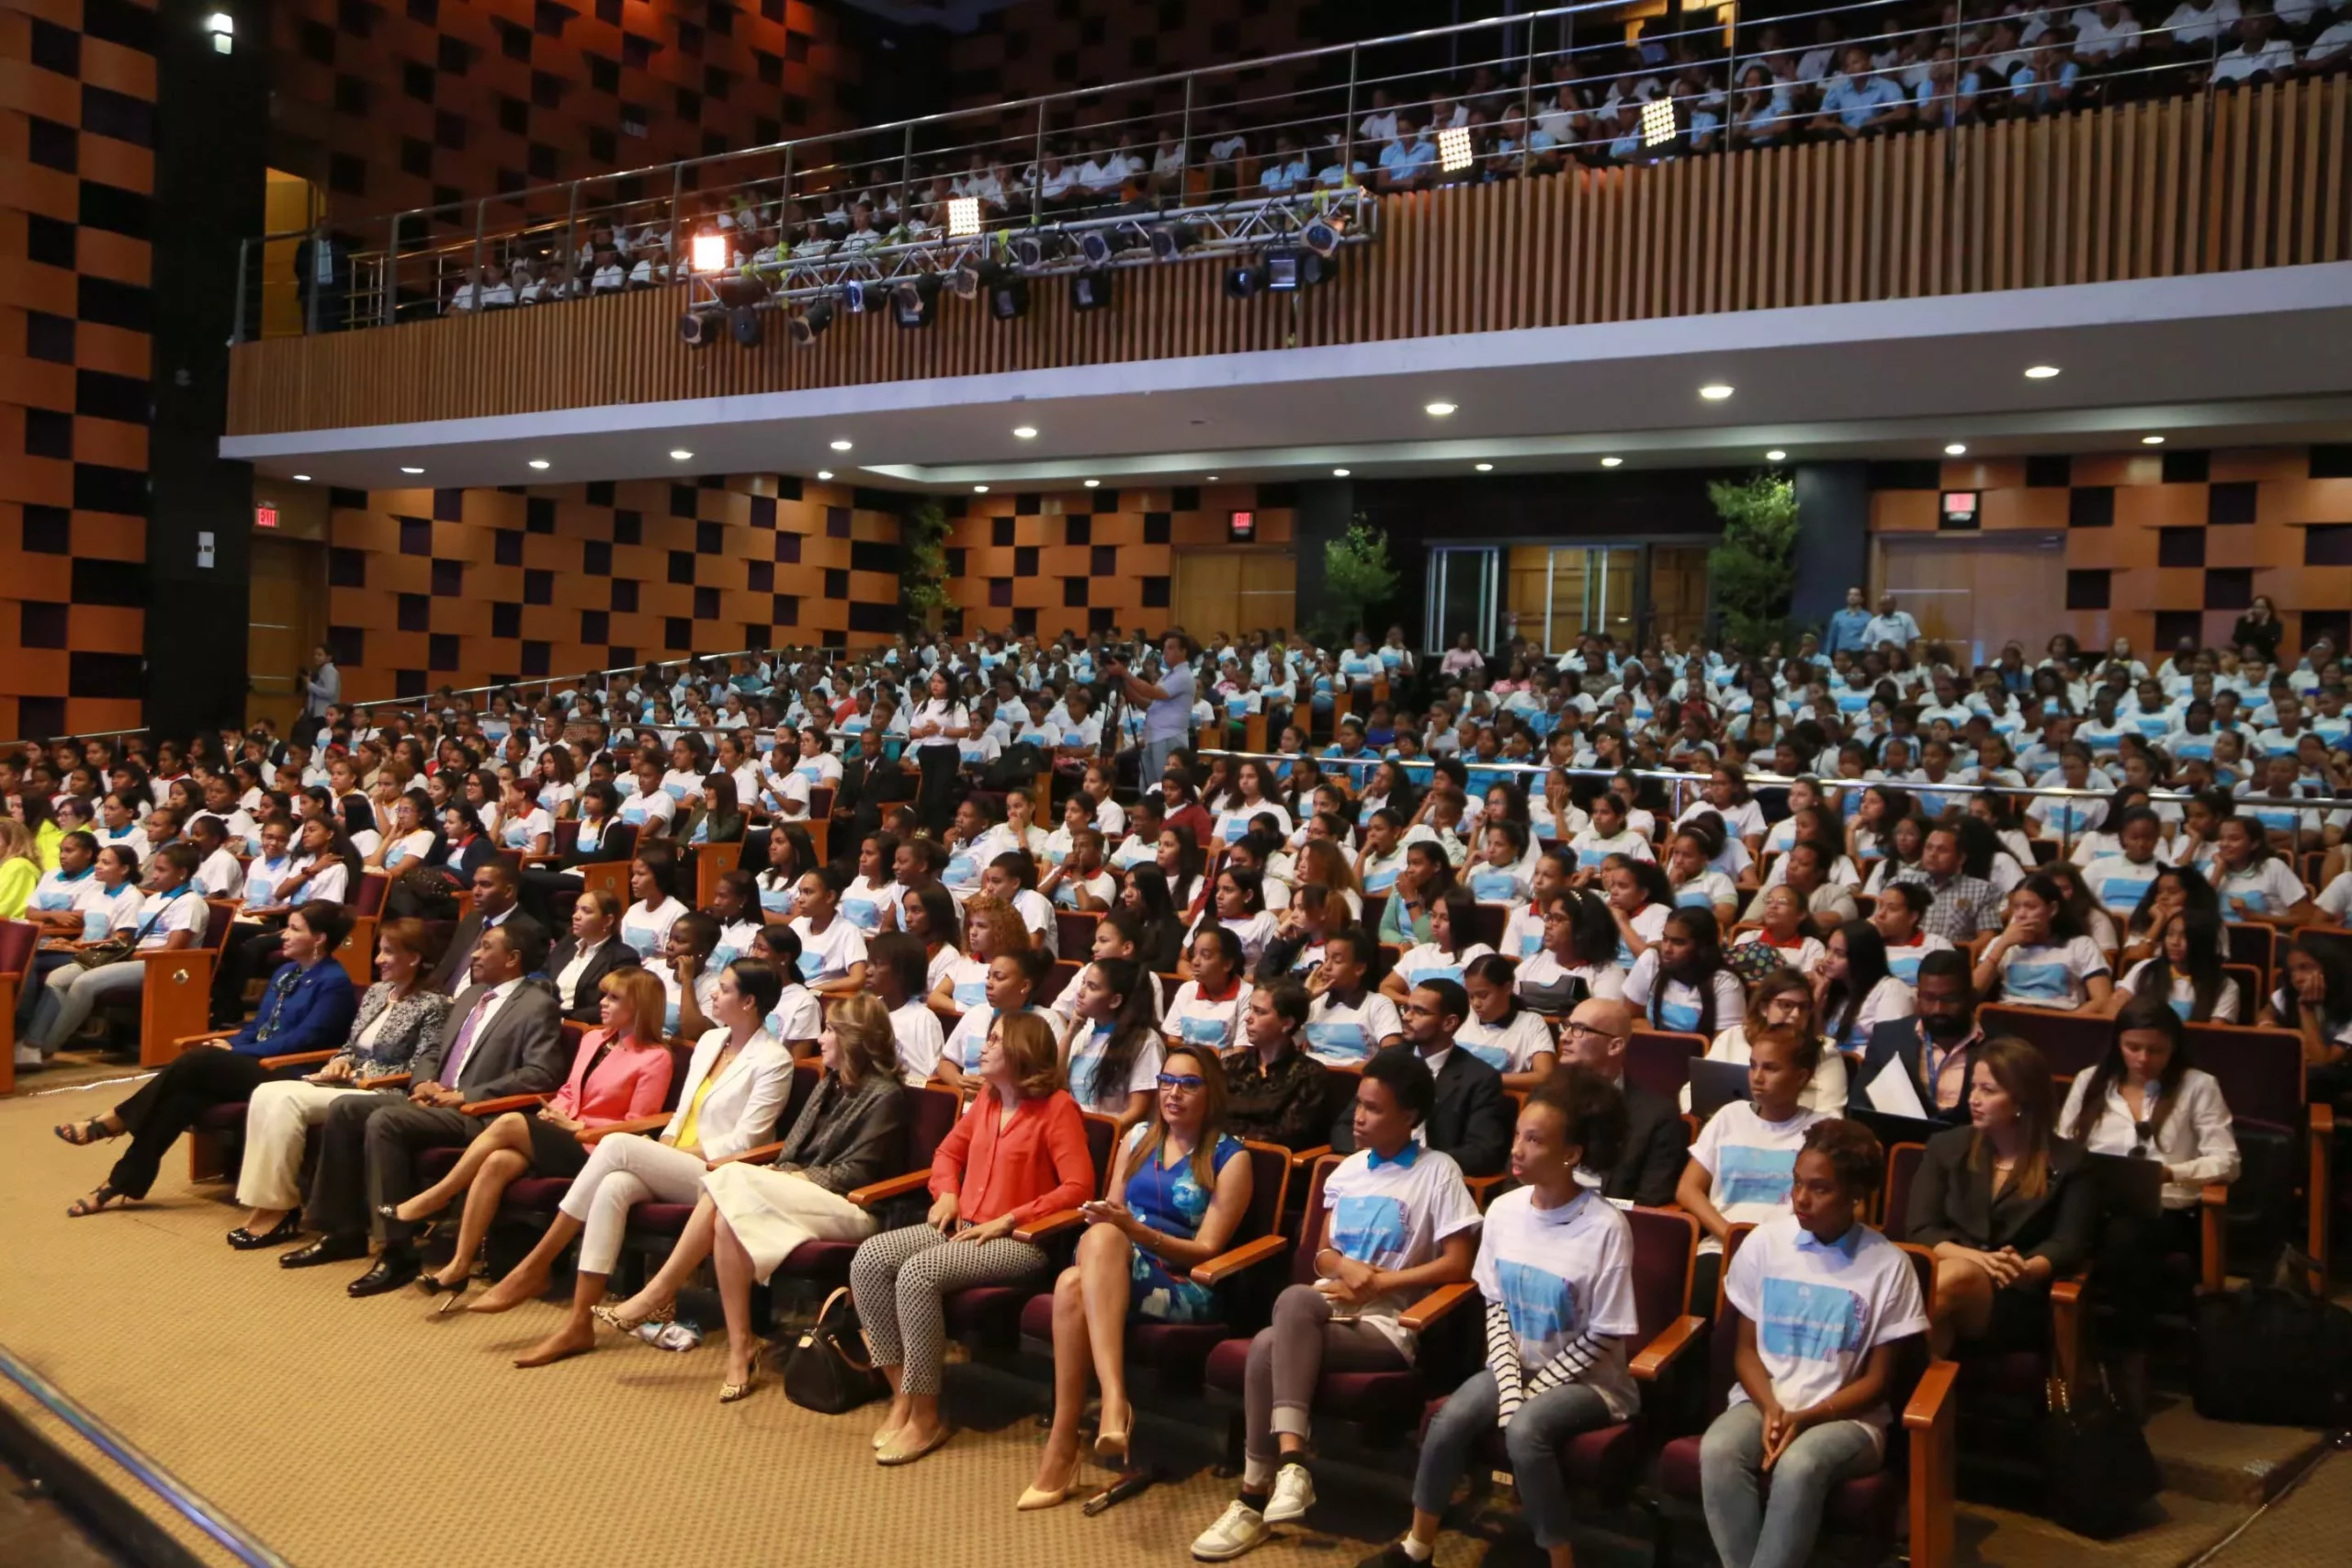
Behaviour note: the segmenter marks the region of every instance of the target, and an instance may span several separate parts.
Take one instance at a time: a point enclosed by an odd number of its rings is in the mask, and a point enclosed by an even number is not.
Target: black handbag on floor
[[[783,1374],[786,1395],[796,1404],[827,1415],[842,1415],[886,1395],[888,1385],[876,1371],[848,1290],[841,1287],[828,1295],[813,1325],[798,1337],[788,1355]]]
[[[2128,1530],[2161,1486],[2161,1473],[2141,1427],[2118,1407],[2103,1383],[2070,1385],[2053,1375],[2047,1385],[2048,1412],[2039,1432],[2038,1444],[2046,1487],[2045,1511],[2055,1522],[2078,1534],[2100,1540]]]
[[[2271,1283],[2249,1282],[2237,1290],[2203,1295],[2197,1303],[2193,1394],[2197,1413],[2211,1420],[2334,1430],[2352,1427],[2352,1311],[2314,1296],[2309,1286],[2312,1260],[2292,1247],[2286,1249]]]

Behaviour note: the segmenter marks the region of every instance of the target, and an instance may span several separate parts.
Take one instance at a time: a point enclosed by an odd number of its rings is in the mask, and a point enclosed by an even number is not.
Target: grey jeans
[[[1330,1301],[1310,1284],[1292,1284],[1276,1299],[1270,1325],[1254,1336],[1245,1364],[1245,1455],[1251,1460],[1270,1464],[1279,1459],[1278,1433],[1308,1437],[1314,1394],[1324,1371],[1405,1370],[1409,1364],[1385,1335],[1361,1319],[1333,1319]]]
[[[1148,794],[1156,789],[1172,754],[1185,745],[1185,736],[1176,736],[1141,741],[1138,777],[1138,792]]]
[[[1522,1507],[1539,1546],[1547,1551],[1569,1545],[1570,1506],[1559,1453],[1575,1435],[1612,1422],[1603,1396],[1589,1385],[1566,1382],[1522,1404],[1502,1433]],[[1414,1508],[1436,1517],[1443,1514],[1457,1481],[1470,1469],[1484,1436],[1495,1429],[1499,1403],[1492,1371],[1482,1369],[1463,1383],[1430,1421],[1423,1441],[1413,1486]]]
[[[1769,1473],[1770,1497],[1764,1495],[1762,1414],[1753,1404],[1743,1402],[1732,1405],[1710,1426],[1702,1439],[1701,1457],[1702,1506],[1710,1533],[1724,1568],[1800,1568],[1812,1559],[1820,1519],[1829,1491],[1839,1483],[1876,1472],[1882,1461],[1875,1430],[1864,1423],[1846,1419],[1807,1428],[1788,1446]]]

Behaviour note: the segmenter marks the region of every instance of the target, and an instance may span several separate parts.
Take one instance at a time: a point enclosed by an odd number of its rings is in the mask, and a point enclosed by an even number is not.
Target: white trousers
[[[580,1272],[609,1276],[617,1259],[629,1210],[637,1203],[655,1201],[691,1204],[696,1201],[708,1168],[706,1160],[639,1134],[613,1134],[596,1142],[584,1169],[574,1179],[559,1210],[584,1226],[578,1266]]]
[[[346,1086],[315,1084],[295,1079],[279,1079],[258,1085],[249,1100],[243,1163],[236,1193],[237,1202],[252,1209],[288,1211],[301,1204],[300,1175],[308,1129],[323,1123],[330,1105],[348,1094],[368,1092]]]
[[[740,1161],[710,1171],[701,1184],[752,1261],[756,1280],[764,1284],[781,1262],[805,1243],[817,1240],[842,1242],[862,1241],[875,1234],[877,1224],[872,1214],[802,1176]]]

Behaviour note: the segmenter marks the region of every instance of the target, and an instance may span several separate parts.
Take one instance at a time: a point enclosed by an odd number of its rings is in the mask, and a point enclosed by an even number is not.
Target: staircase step
[[[2166,1491],[2206,1501],[2251,1507],[2269,1499],[2297,1473],[2324,1441],[2324,1435],[2316,1431],[2211,1421],[2198,1415],[2188,1399],[2159,1399],[2145,1427],[2146,1437],[2161,1468]]]
[[[2222,1503],[2169,1492],[2160,1495],[2143,1527],[2111,1542],[2083,1538],[2043,1517],[1976,1504],[1962,1504],[1957,1512],[1956,1544],[1959,1562],[1988,1568],[2077,1568],[2083,1564],[2113,1564],[2120,1568],[2178,1568],[2208,1551],[2245,1519],[2249,1506]]]

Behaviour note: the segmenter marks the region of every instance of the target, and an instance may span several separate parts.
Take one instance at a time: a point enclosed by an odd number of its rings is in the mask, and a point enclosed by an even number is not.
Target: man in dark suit
[[[1405,1048],[1415,1050],[1431,1069],[1436,1087],[1435,1104],[1424,1129],[1427,1146],[1452,1156],[1466,1176],[1495,1176],[1507,1168],[1515,1117],[1498,1072],[1468,1052],[1455,1048],[1454,1036],[1470,1014],[1467,995],[1457,982],[1439,978],[1415,987],[1400,1009]],[[1330,1141],[1335,1153],[1354,1151],[1352,1099],[1335,1116]]]
[[[493,861],[479,866],[472,874],[473,907],[467,918],[458,923],[447,951],[426,982],[426,987],[445,996],[453,996],[470,975],[472,956],[485,933],[517,919],[538,932],[538,950],[544,953],[548,940],[543,927],[517,910],[518,878],[503,861]]]
[[[639,964],[639,955],[617,936],[617,925],[622,910],[618,900],[607,893],[583,893],[574,906],[572,931],[548,953],[544,973],[553,988],[563,1018],[593,1026],[601,1022],[602,983],[613,971]],[[579,934],[584,923],[603,923],[605,935],[585,939]],[[568,996],[571,1006],[562,1006]]]
[[[334,1101],[322,1130],[319,1161],[305,1211],[323,1233],[319,1240],[280,1258],[282,1266],[302,1268],[366,1255],[369,1217],[414,1193],[413,1155],[420,1147],[467,1144],[485,1128],[486,1121],[460,1113],[460,1105],[511,1095],[552,1092],[561,1085],[569,1066],[559,1012],[550,991],[525,978],[547,961],[546,940],[533,922],[511,921],[487,931],[473,951],[472,985],[452,1006],[442,1042],[419,1055],[408,1095],[350,1095]],[[383,1251],[371,1269],[347,1288],[355,1297],[382,1293],[414,1280],[421,1267],[407,1223],[385,1220]]]
[[[1870,1033],[1861,1066],[1849,1077],[1848,1106],[1855,1111],[1874,1106],[1868,1089],[1883,1070],[1906,1074],[1927,1119],[1955,1124],[1968,1121],[1968,1087],[1984,1038],[1974,1019],[1976,1002],[1967,954],[1955,949],[1926,954],[1917,970],[1916,1016],[1882,1022]]]
[[[1603,1175],[1602,1193],[1609,1198],[1657,1208],[1671,1204],[1687,1155],[1687,1129],[1674,1100],[1630,1083],[1625,1077],[1624,1063],[1634,1016],[1623,999],[1589,998],[1576,1006],[1561,1030],[1559,1058],[1562,1064],[1577,1063],[1601,1075],[1621,1089],[1627,1113],[1627,1136],[1619,1164]]]

